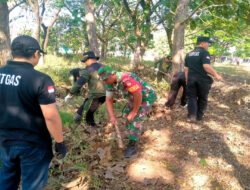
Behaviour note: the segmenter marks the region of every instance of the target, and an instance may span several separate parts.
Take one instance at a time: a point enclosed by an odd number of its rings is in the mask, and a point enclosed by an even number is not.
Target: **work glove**
[[[159,70],[159,68],[155,68],[155,71],[158,72]]]
[[[55,143],[55,148],[56,156],[58,159],[62,159],[66,156],[67,150],[65,145],[64,142],[60,142],[62,143]]]
[[[66,102],[68,102],[73,96],[69,94],[64,98],[65,103]]]

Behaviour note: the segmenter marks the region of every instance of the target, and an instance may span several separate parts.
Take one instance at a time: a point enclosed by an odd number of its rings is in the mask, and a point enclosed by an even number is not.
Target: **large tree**
[[[191,13],[190,10],[190,0],[178,0],[177,9],[176,7],[175,16],[174,30],[173,49],[173,60],[172,58],[173,64],[173,73],[176,73],[180,71],[183,71],[184,67],[183,62],[184,64],[184,56],[185,58],[184,51],[184,46],[185,30],[187,23],[191,18],[197,11],[207,0],[204,0],[197,5]]]
[[[9,11],[7,3],[7,0],[5,1],[1,1],[0,4],[0,65],[2,65],[6,64],[6,61],[11,58],[10,43],[10,38],[9,21]]]
[[[64,6],[64,1],[62,0],[56,0],[50,1],[44,0],[38,1],[40,0],[28,0],[28,2],[34,13],[36,22],[35,31],[35,36],[36,40],[40,43],[41,27],[42,27],[44,36],[43,34],[42,48],[46,49],[48,45],[50,32],[53,26],[57,20],[62,7]],[[53,17],[47,27],[44,22],[45,13],[46,11],[49,12],[55,12]],[[56,9],[55,11],[53,10]]]
[[[134,56],[133,61],[131,62],[133,67],[135,68],[142,63],[142,60],[146,49],[153,37],[152,32],[152,30],[158,25],[153,25],[152,16],[154,12],[154,11],[159,4],[159,0],[154,6],[150,0],[144,0],[134,1],[132,2],[127,0],[123,0],[123,3],[128,15],[131,19],[131,25],[129,22],[128,25],[133,28],[133,33],[134,31],[133,37],[135,41],[134,46],[134,48],[132,48]]]
[[[104,1],[100,1],[97,5],[99,5],[96,11],[95,12],[96,16],[97,32],[97,36],[101,43],[101,60],[105,60],[108,49],[108,45],[111,41],[113,39],[119,34],[119,29],[120,21],[122,16],[123,10],[122,6],[119,6],[116,2],[108,0]]]
[[[35,31],[35,37],[36,39],[39,43],[40,45],[40,34],[41,22],[42,18],[40,16],[39,4],[38,0],[28,0],[29,4],[33,11],[35,15],[36,22]],[[45,4],[46,0],[43,0],[43,5]]]
[[[42,21],[41,27],[42,25],[43,30],[43,34],[44,34],[43,38],[42,47],[43,49],[47,49],[48,44],[49,40],[50,32],[53,26],[58,19],[58,16],[61,10],[61,6],[63,5],[60,5],[60,7],[58,7],[54,14],[53,18],[52,19],[48,25],[47,27]],[[45,5],[43,5],[43,9],[42,13],[44,14],[45,10]]]
[[[91,0],[85,0],[84,3],[85,12],[85,16],[87,24],[87,31],[89,43],[90,50],[94,52],[95,54],[95,55],[99,56],[100,55],[98,42],[97,39],[97,30],[95,20],[95,9],[94,2]]]

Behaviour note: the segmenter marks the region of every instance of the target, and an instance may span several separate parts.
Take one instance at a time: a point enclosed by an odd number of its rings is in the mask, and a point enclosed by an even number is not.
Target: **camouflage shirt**
[[[141,79],[136,75],[134,73],[126,72],[116,72],[117,78],[117,82],[111,85],[107,85],[106,90],[106,96],[109,97],[113,97],[114,94],[118,96],[121,95],[126,98],[127,97],[131,103],[132,101],[133,103],[133,94],[139,91],[143,92],[142,93],[142,101],[145,101],[151,104],[157,99],[157,97],[154,91],[151,86]]]

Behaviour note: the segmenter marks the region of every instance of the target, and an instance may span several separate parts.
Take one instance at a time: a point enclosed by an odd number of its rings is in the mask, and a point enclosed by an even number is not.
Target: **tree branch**
[[[192,33],[185,35],[185,37],[191,36],[201,31],[202,30],[207,29],[205,28],[210,28],[208,27],[212,25],[210,24],[211,25],[207,25],[206,27],[201,28],[198,30]]]
[[[58,16],[61,10],[61,8],[59,8],[55,13],[54,17],[48,26],[48,27],[52,27],[58,18]]]
[[[29,3],[32,9],[35,10],[35,6],[33,2],[30,0],[28,0]]]
[[[64,1],[64,6],[71,14],[72,16],[73,12],[71,9],[70,11],[70,9],[66,3]]]
[[[15,9],[17,7],[25,2],[24,0],[20,1],[19,3],[15,3],[15,5],[9,9],[9,13]]]
[[[130,8],[129,7],[127,0],[123,0],[124,5],[127,11],[132,18],[132,16],[133,14]]]
[[[46,8],[45,7],[45,1],[42,2],[42,6],[41,17],[43,18]]]
[[[189,20],[198,10],[207,0],[203,0],[193,11],[185,20],[180,23],[181,24],[183,24]]]

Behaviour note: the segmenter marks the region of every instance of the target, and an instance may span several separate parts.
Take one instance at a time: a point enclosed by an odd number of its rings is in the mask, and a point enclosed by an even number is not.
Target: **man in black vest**
[[[210,64],[210,60],[211,58],[209,52],[207,51],[209,46],[212,41],[210,41],[209,37],[204,37],[202,36],[197,38],[197,47],[192,51],[187,54],[185,60],[185,76],[187,84],[188,107],[188,120],[191,121],[199,120],[203,120],[205,111],[207,104],[208,95],[211,85],[213,81],[211,77],[207,75],[210,74],[220,81],[224,79],[214,70]]]
[[[52,143],[50,133],[56,142],[55,147],[56,152],[60,154],[61,158],[66,155],[66,148],[63,141],[62,126],[62,122],[56,107],[55,100],[55,87],[53,81],[49,76],[34,69],[38,62],[40,57],[40,53],[43,53],[37,41],[32,37],[23,35],[14,39],[11,45],[11,49],[13,57],[13,61],[8,61],[7,65],[0,69],[0,148],[0,158],[1,162],[0,175],[0,190],[17,190],[19,185],[20,179],[22,179],[22,189],[27,190],[42,190],[46,184],[48,177],[48,171],[50,162],[53,156],[52,149]]]

